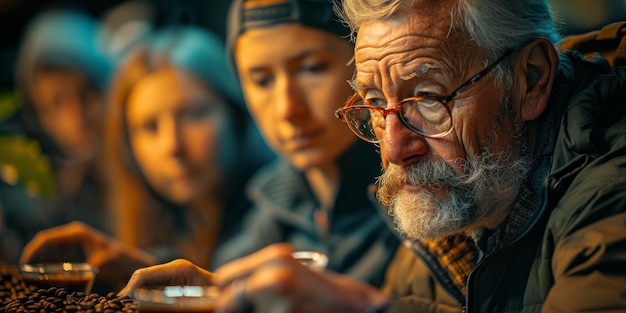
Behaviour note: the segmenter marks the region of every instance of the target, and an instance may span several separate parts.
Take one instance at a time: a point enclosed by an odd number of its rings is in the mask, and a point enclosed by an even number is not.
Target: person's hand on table
[[[133,271],[139,268],[156,264],[156,259],[137,248],[127,247],[117,240],[81,222],[72,222],[67,224],[40,231],[34,237],[23,249],[19,260],[20,264],[47,262],[86,262],[99,268],[98,280],[116,288],[121,287],[128,279]]]
[[[217,301],[217,307],[220,312],[302,312],[354,312],[363,313],[367,308],[381,306],[387,302],[386,296],[373,287],[345,276],[327,270],[319,271],[314,271],[303,265],[292,257],[294,249],[286,244],[275,244],[259,251],[247,257],[233,261],[217,269],[213,278],[213,283],[223,289]]]
[[[192,285],[198,286],[213,285],[212,279],[214,274],[195,265],[189,261],[182,259],[178,259],[167,263],[161,264],[139,269],[132,274],[127,284],[118,294],[121,295],[131,295],[136,288],[141,287],[159,286]]]
[[[312,312],[364,312],[367,308],[381,306],[387,302],[387,298],[375,288],[342,275],[325,271],[313,271],[296,260],[291,255],[294,249],[286,244],[275,244],[248,256],[231,262],[222,266],[212,273],[201,268],[185,260],[176,260],[165,264],[153,266],[135,271],[127,285],[119,295],[130,295],[137,287],[173,285],[215,285],[222,289],[216,303],[216,312],[249,312],[262,313],[266,312],[277,313],[297,312],[301,313]]]

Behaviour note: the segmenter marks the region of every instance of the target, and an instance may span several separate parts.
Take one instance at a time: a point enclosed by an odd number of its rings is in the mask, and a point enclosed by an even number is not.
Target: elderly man
[[[250,308],[258,312],[540,312],[622,311],[626,309],[626,76],[626,67],[612,69],[604,59],[586,61],[578,54],[558,47],[559,38],[546,0],[416,0],[364,1],[344,0],[343,14],[356,36],[355,54],[356,74],[351,83],[357,93],[336,113],[357,136],[380,147],[384,170],[379,180],[378,198],[386,206],[406,244],[400,248],[388,272],[386,284],[381,291],[330,272],[310,272],[289,257],[290,247],[274,246],[220,268],[216,273],[207,273],[181,261],[137,272],[125,292],[152,278],[200,272],[195,283],[210,280],[223,287],[218,307],[235,312]]]

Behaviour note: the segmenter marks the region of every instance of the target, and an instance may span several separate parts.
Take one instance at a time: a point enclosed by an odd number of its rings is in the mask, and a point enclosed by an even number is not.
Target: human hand
[[[196,285],[201,286],[206,285],[210,285],[213,277],[213,274],[201,268],[186,260],[178,259],[164,264],[156,265],[136,270],[132,275],[126,286],[118,293],[121,295],[131,295],[134,290],[139,287],[159,286],[178,285]]]
[[[138,268],[156,264],[156,260],[152,256],[136,248],[127,247],[117,240],[81,222],[73,222],[41,231],[23,248],[19,261],[22,264],[27,263],[50,262],[86,262],[97,267],[100,273],[98,281],[104,281],[112,286],[123,286],[132,272]]]
[[[364,312],[367,308],[380,306],[387,302],[387,298],[381,292],[370,286],[352,279],[346,276],[326,271],[314,271],[303,265],[292,257],[294,249],[286,244],[275,244],[244,258],[230,262],[217,269],[212,282],[222,290],[216,304],[218,312],[295,312]]]

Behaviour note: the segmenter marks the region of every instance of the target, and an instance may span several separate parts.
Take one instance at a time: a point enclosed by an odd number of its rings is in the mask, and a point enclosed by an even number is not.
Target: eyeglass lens
[[[452,126],[450,117],[444,104],[437,100],[429,99],[416,98],[414,99],[408,99],[400,103],[399,116],[403,124],[411,130],[426,136],[436,136],[442,133],[446,133]],[[344,113],[349,126],[358,136],[367,141],[372,142],[380,142],[384,135],[386,124],[385,118],[389,111],[382,108],[369,107],[356,105],[347,109]]]
[[[448,134],[453,128],[451,114],[445,104],[451,100],[469,86],[474,84],[484,77],[499,63],[511,54],[512,50],[508,50],[499,58],[460,86],[447,97],[414,97],[406,99],[399,103],[397,107],[389,109],[365,105],[363,101],[357,101],[356,95],[341,109],[336,112],[337,117],[342,117],[355,134],[366,141],[374,143],[381,142],[384,136],[386,122],[385,118],[390,113],[397,113],[403,124],[412,131],[427,137],[442,137]]]

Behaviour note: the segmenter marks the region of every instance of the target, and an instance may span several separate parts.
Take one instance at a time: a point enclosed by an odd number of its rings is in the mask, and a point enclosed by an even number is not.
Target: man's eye
[[[440,101],[438,99],[432,98],[424,98],[414,102],[416,103],[414,104],[420,104],[418,105],[424,108],[437,108],[442,105]]]
[[[382,100],[384,99],[376,98],[369,98],[371,99],[367,99],[364,101],[367,105],[379,107],[386,107],[386,101]]]
[[[416,95],[416,97],[421,97],[429,99],[433,99],[440,98],[440,95],[437,94],[432,92],[417,92]]]
[[[426,107],[433,106],[437,106],[442,104],[441,99],[443,98],[439,95],[431,92],[418,92],[415,98],[417,98],[419,103],[423,106]]]

